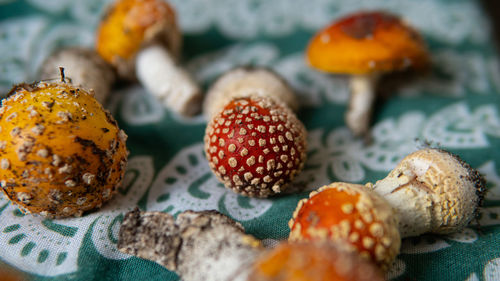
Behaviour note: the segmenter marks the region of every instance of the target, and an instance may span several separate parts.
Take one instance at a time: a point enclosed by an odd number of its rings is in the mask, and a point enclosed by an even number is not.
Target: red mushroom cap
[[[227,187],[243,195],[254,197],[266,197],[283,191],[287,185],[302,168],[306,157],[306,131],[303,125],[291,110],[271,98],[252,96],[253,97],[237,98],[228,103],[219,114],[212,119],[207,126],[205,137],[205,152],[211,168],[218,178]]]

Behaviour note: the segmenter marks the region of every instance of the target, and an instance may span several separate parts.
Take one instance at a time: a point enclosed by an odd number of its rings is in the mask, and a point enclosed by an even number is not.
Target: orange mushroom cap
[[[177,56],[180,50],[181,38],[179,30],[176,21],[175,11],[169,4],[162,0],[118,0],[107,12],[103,18],[97,30],[96,47],[97,52],[108,62],[120,68],[119,64],[133,59],[139,50],[150,42],[160,42],[165,45],[174,56]]]
[[[333,281],[347,281],[352,280],[361,281],[368,280],[373,281],[384,280],[382,273],[372,264],[362,259],[355,254],[344,251],[340,249],[332,244],[312,243],[282,243],[272,250],[260,257],[254,265],[252,272],[247,280],[252,281]]]
[[[109,200],[121,184],[125,171],[128,153],[125,143],[127,136],[118,126],[113,117],[95,99],[92,94],[80,88],[64,83],[40,83],[30,85],[22,85],[14,87],[9,97],[2,100],[0,111],[0,190],[23,210],[52,217],[64,217],[81,215],[85,211],[100,207],[104,202]]]
[[[350,249],[358,252],[363,256],[372,260],[384,268],[390,265],[398,253],[401,241],[398,229],[398,219],[397,215],[390,205],[381,196],[364,186],[355,184],[336,182],[312,192],[309,198],[300,201],[290,223],[291,231],[289,241],[332,241],[344,243]]]
[[[429,60],[427,50],[423,41],[419,34],[398,17],[385,12],[374,11],[370,12],[361,12],[349,15],[333,23],[317,33],[310,41],[307,51],[307,60],[311,66],[325,72],[352,74],[365,74],[403,70],[409,67],[422,68],[426,66]]]

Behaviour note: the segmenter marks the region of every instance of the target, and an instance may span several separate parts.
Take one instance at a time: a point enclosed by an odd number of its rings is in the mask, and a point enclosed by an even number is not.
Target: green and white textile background
[[[260,0],[174,0],[181,26],[185,34],[184,63],[205,88],[220,74],[237,65],[248,64],[269,66],[284,76],[297,92],[303,106],[298,115],[309,131],[309,156],[305,169],[296,182],[311,190],[333,181],[368,182],[382,178],[405,155],[429,143],[457,153],[486,176],[489,190],[480,220],[481,228],[471,226],[460,233],[446,236],[429,235],[404,240],[402,250],[388,277],[397,280],[500,280],[500,151],[500,65],[491,40],[489,22],[478,3],[470,1],[424,0],[419,1],[373,0],[358,1]],[[217,209],[242,223],[248,231],[271,246],[288,235],[287,223],[299,199],[307,196],[307,192],[263,200],[240,197],[222,187],[211,173],[202,152],[205,120],[200,116],[188,120],[180,118],[163,109],[137,85],[123,85],[113,95],[108,106],[129,136],[128,144],[131,154],[124,185],[117,196],[100,210],[75,219],[52,220],[21,213],[4,198],[0,198],[0,261],[23,271],[38,280],[177,280],[176,276],[156,264],[119,253],[114,245],[123,213],[138,205],[141,209],[175,213],[188,209]],[[343,116],[348,95],[345,78],[317,73],[304,65],[303,52],[308,40],[315,31],[339,16],[361,8],[389,10],[401,15],[422,32],[432,52],[433,67],[430,74],[399,86],[377,109],[373,129],[374,141],[369,147],[351,136],[344,125]],[[105,5],[111,1],[31,0],[0,0],[0,92],[5,93],[13,83],[36,80],[36,72],[44,58],[55,48],[65,45],[92,46],[94,30]]]

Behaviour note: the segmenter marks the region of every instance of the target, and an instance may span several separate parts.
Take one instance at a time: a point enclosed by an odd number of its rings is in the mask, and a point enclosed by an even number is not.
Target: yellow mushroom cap
[[[64,83],[39,83],[31,85],[20,85],[13,88],[8,98],[3,99],[0,109],[0,169],[1,189],[7,197],[24,211],[55,217],[63,217],[80,215],[85,211],[100,207],[102,203],[110,199],[121,183],[127,163],[126,134],[118,128],[116,121],[95,99],[93,95],[80,88]]]
[[[386,12],[371,11],[352,14],[338,20],[317,33],[311,40],[307,49],[307,60],[311,66],[321,71],[345,74],[367,74],[403,70],[409,67],[420,68],[425,67],[429,60],[425,44],[418,33],[399,18]]]
[[[179,29],[177,25],[175,11],[168,3],[162,0],[117,0],[109,9],[102,20],[97,30],[96,47],[97,52],[108,62],[115,66],[121,76],[130,77],[134,75],[135,71],[135,57],[138,51],[143,47],[149,44],[158,43],[164,44],[174,57],[179,56],[181,41],[181,37]]]

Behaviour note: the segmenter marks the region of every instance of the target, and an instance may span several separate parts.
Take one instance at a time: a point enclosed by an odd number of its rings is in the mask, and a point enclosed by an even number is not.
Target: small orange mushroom
[[[373,261],[385,269],[391,265],[399,251],[401,240],[398,229],[398,216],[385,199],[365,186],[340,182],[336,182],[312,192],[308,198],[300,201],[289,224],[291,231],[289,241],[331,241],[345,243],[350,250],[359,252],[361,256]]]
[[[385,12],[374,11],[372,12],[361,12],[349,15],[336,21],[319,32],[311,39],[307,51],[307,61],[312,67],[325,72],[352,75],[350,79],[351,93],[348,110],[345,117],[347,125],[354,134],[358,136],[365,135],[369,128],[371,113],[375,97],[375,86],[381,74],[413,68],[418,69],[426,67],[429,61],[427,50],[423,41],[417,32],[398,17]]]
[[[7,98],[3,99],[0,109],[0,190],[23,211],[53,217],[79,216],[85,211],[97,208],[110,199],[120,185],[125,172],[128,152],[125,145],[127,135],[118,126],[114,119],[91,94],[80,88],[64,83],[40,83],[29,85],[25,84],[14,87]]]
[[[166,2],[162,0],[117,0],[107,12],[101,22],[97,32],[96,45],[97,52],[108,62],[116,67],[120,76],[132,79],[136,77],[147,90],[155,96],[167,107],[178,113],[185,115],[193,115],[199,111],[201,104],[201,94],[199,88],[187,72],[176,64],[176,60],[179,55],[182,38],[177,23],[174,9]]]
[[[340,281],[361,281],[368,280],[373,281],[384,280],[383,275],[376,266],[353,253],[342,250],[336,244],[314,243],[281,243],[280,245],[261,256],[257,259],[247,280],[250,281],[329,281],[333,280]]]

